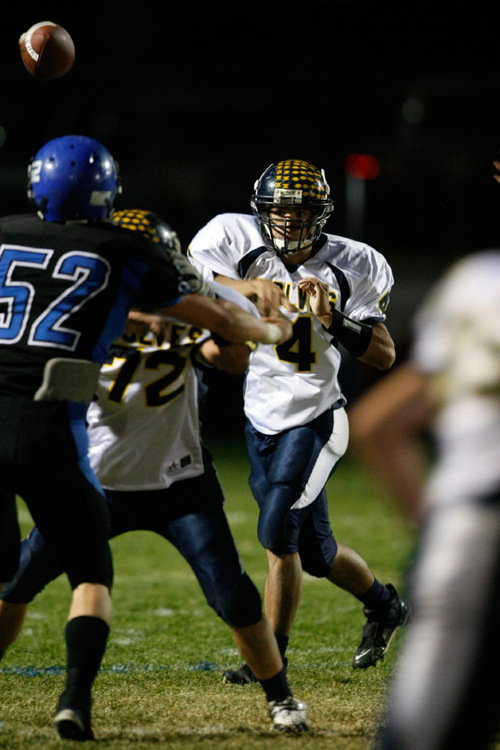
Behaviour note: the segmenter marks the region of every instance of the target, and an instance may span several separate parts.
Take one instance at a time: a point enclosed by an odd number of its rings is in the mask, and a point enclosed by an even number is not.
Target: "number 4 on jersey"
[[[279,345],[275,347],[276,354],[280,360],[296,365],[298,372],[310,372],[317,359],[316,354],[312,349],[312,316],[299,316],[293,324],[293,334],[291,338]]]

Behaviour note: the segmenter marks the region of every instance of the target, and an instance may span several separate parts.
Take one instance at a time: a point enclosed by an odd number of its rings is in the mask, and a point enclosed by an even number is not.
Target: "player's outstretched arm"
[[[249,341],[245,343],[218,342],[212,337],[204,340],[199,347],[197,357],[202,364],[222,370],[230,374],[244,374],[248,368],[250,352],[256,348],[257,344]],[[170,323],[170,319],[156,313],[147,313],[138,309],[134,309],[129,312],[127,322],[126,333],[144,336],[150,331],[157,336],[166,335]]]
[[[384,324],[379,322],[372,325],[372,335],[369,346],[364,354],[359,357],[360,361],[382,370],[387,370],[394,364],[396,355],[394,342],[387,328]]]
[[[158,310],[157,312],[209,330],[226,340],[235,343],[244,343],[248,341],[266,344],[278,344],[284,342],[292,336],[292,327],[290,322],[282,317],[276,316],[264,318],[258,318],[247,312],[237,305],[227,300],[221,299],[213,299],[197,294],[187,294],[177,304]]]
[[[202,343],[199,350],[198,357],[200,361],[225,372],[229,374],[242,375],[247,371],[249,364],[250,353],[257,345],[251,342],[243,344],[220,344],[212,338],[208,338]]]
[[[233,279],[218,274],[216,281],[237,290],[238,292],[254,302],[262,316],[273,316],[278,314],[280,307],[293,312],[297,311],[297,307],[290,302],[280,287],[270,280],[266,279],[253,279],[249,280],[239,279]]]
[[[426,377],[409,364],[401,364],[358,398],[349,410],[350,436],[350,452],[370,470],[378,481],[382,483],[400,504],[411,519],[418,520],[421,508],[421,498],[429,459],[426,443],[423,436],[430,423],[433,407],[429,397]]]

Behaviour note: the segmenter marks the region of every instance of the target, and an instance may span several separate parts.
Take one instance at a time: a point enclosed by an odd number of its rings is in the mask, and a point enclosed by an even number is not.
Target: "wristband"
[[[331,307],[332,321],[330,325],[326,330],[352,354],[356,357],[362,356],[367,350],[372,338],[372,327],[366,324],[355,321],[345,315],[333,307]]]

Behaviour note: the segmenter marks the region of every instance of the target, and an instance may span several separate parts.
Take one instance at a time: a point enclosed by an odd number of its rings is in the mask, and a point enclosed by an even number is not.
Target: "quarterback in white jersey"
[[[410,594],[414,614],[401,649],[391,690],[388,711],[378,747],[384,750],[438,750],[461,747],[482,750],[492,747],[500,724],[498,690],[491,685],[499,671],[498,640],[500,621],[500,249],[471,254],[454,265],[435,288],[415,320],[415,340],[408,362],[387,379],[400,412],[408,415],[400,427],[396,445],[385,445],[396,455],[401,449],[407,457],[415,440],[415,425],[409,405],[429,403],[434,412],[429,424],[435,443],[435,458],[421,495],[421,535],[419,551],[410,580]],[[385,408],[373,429],[390,429],[391,412]],[[378,395],[375,388],[371,398],[374,405]]]
[[[296,310],[281,309],[293,324],[293,337],[280,346],[259,346],[253,354],[245,388],[245,413],[257,430],[267,434],[272,434],[312,420],[334,404],[346,404],[338,380],[341,357],[338,347],[332,345],[332,336],[312,311],[309,295],[298,283],[313,276],[327,285],[330,303],[354,321],[384,322],[393,280],[391,269],[382,255],[369,246],[336,235],[322,234],[315,244],[314,254],[302,264],[288,265],[272,250],[265,247],[259,222],[254,216],[241,214],[223,214],[212,219],[190,243],[190,258],[207,279],[219,275],[234,279],[268,279],[276,284]]]
[[[365,669],[383,658],[391,634],[408,619],[408,609],[391,584],[383,586],[358,554],[334,540],[329,523],[325,484],[348,446],[348,424],[338,377],[341,360],[338,344],[369,365],[387,370],[394,361],[394,345],[384,322],[394,275],[383,255],[365,244],[322,231],[334,207],[324,172],[306,161],[288,160],[271,165],[257,180],[251,202],[253,215],[228,213],[216,216],[196,234],[188,249],[188,256],[207,280],[215,279],[256,300],[262,314],[279,312],[291,321],[294,335],[280,346],[259,346],[251,355],[244,391],[247,447],[251,466],[250,485],[260,509],[257,535],[269,558],[265,605],[284,656],[301,592],[302,570],[340,586],[362,600],[368,621],[352,666]],[[247,666],[226,673],[226,681],[244,683],[252,680]]]

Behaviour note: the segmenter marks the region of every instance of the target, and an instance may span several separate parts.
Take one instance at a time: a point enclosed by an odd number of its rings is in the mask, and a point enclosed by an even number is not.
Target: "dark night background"
[[[74,132],[91,136],[105,144],[120,164],[123,190],[116,207],[141,207],[156,211],[176,228],[184,246],[209,217],[221,211],[248,211],[253,182],[270,163],[286,158],[302,158],[325,168],[335,201],[335,212],[326,229],[364,240],[382,252],[393,267],[396,280],[387,322],[403,357],[411,314],[430,285],[452,257],[499,242],[498,218],[500,187],[493,179],[492,161],[500,154],[500,101],[499,16],[498,3],[398,3],[369,0],[286,0],[215,2],[124,2],[10,4],[0,27],[1,96],[0,125],[0,210],[3,215],[30,209],[25,196],[26,166],[38,148],[51,138]],[[18,38],[30,25],[43,19],[60,23],[72,34],[76,48],[75,68],[63,79],[44,83],[31,80],[19,57]],[[350,153],[368,153],[379,159],[381,174],[373,181],[347,180],[344,162]]]

